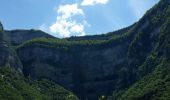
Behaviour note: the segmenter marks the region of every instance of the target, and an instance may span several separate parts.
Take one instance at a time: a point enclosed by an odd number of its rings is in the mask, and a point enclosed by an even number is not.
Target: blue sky
[[[3,24],[5,29],[9,30],[14,29],[40,29],[49,33],[57,37],[82,36],[87,35],[100,34],[105,33],[119,29],[130,25],[139,20],[147,10],[157,3],[160,0],[0,0],[0,20]]]

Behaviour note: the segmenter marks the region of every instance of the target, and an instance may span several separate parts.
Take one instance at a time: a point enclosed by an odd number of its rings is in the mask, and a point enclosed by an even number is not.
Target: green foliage
[[[170,75],[169,71],[170,71],[168,67],[170,66],[169,62],[162,61],[162,63],[157,66],[158,69],[153,72],[154,73],[148,75],[143,78],[138,82],[131,87],[122,95],[117,99],[120,100],[168,100],[170,97]],[[161,67],[165,66],[164,67],[164,68]]]
[[[166,16],[166,17],[163,24],[162,23],[160,34],[159,32],[159,37],[156,44],[154,48],[151,52],[149,56],[147,56],[145,60],[141,65],[139,68],[139,72],[137,69],[136,72],[136,73],[141,75],[141,78],[137,82],[132,85],[120,95],[117,95],[116,100],[169,100],[170,96],[170,61],[169,57],[170,51],[169,47],[170,43],[170,22],[169,17]],[[168,9],[165,10],[168,11],[170,10],[169,6]],[[140,56],[139,58],[136,59],[140,59]],[[135,56],[135,53],[134,54]]]
[[[170,96],[170,42],[170,10],[170,6],[168,2],[168,0],[161,0],[160,3],[147,12],[146,17],[144,17],[138,22],[134,28],[135,32],[137,32],[135,38],[131,41],[128,52],[128,56],[129,62],[124,65],[125,66],[121,68],[120,72],[120,79],[119,81],[122,86],[119,88],[115,89],[112,96],[113,100],[169,100]],[[146,26],[144,25],[148,20],[148,26],[143,28],[140,27]],[[155,30],[161,30],[156,34],[154,34]]]
[[[23,44],[20,45],[16,47],[17,49],[22,48],[29,46],[37,46],[51,48],[66,50],[69,48],[73,47],[74,46],[89,46],[93,44],[99,44],[104,41],[95,40],[97,41],[90,40],[80,41],[70,41],[63,39],[47,38],[38,38],[36,39],[35,39],[28,41]]]
[[[23,77],[22,74],[21,74],[9,67],[3,67],[5,68],[0,68],[0,100],[78,100],[78,98],[72,93],[66,90],[60,86],[56,84],[55,83],[44,79],[45,80],[42,80],[32,81]]]
[[[106,95],[105,97],[104,95],[100,97],[99,100],[107,100]]]

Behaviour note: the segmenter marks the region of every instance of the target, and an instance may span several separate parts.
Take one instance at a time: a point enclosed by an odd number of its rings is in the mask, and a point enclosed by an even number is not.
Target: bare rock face
[[[22,70],[22,65],[16,53],[10,46],[8,42],[5,38],[4,34],[6,34],[4,32],[0,32],[0,67],[5,67],[6,66],[15,68],[17,71],[21,72]]]
[[[119,72],[122,66],[121,66],[125,61],[125,57],[128,45],[127,43],[122,43],[124,44],[117,45],[113,47],[97,49],[94,50],[90,48],[82,48],[81,50],[77,48],[72,50],[60,50],[52,48],[48,48],[41,46],[42,47],[37,46],[33,46],[20,49],[17,51],[20,58],[24,65],[24,69],[23,70],[26,76],[31,76],[31,77],[36,79],[43,78],[47,78],[55,81],[68,89],[73,91],[83,100],[87,98],[90,100],[97,100],[99,96],[107,94],[112,94],[112,90],[117,87],[115,87],[119,78],[117,73]]]

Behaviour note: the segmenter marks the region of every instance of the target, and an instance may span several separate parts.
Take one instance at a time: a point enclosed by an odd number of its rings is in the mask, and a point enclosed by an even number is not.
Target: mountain
[[[50,38],[54,38],[54,37],[40,30],[36,30],[32,29],[30,30],[19,30],[5,31],[5,32],[7,36],[8,38],[9,36],[9,39],[12,45],[18,45],[29,40],[36,38],[38,38],[42,37],[43,39],[43,37]]]
[[[123,100],[169,100],[170,96],[170,24],[170,0],[162,0],[152,8],[136,23],[126,28],[113,32],[107,34],[91,36],[77,37],[66,38],[64,39],[55,38],[41,31],[35,30],[20,30],[8,31],[4,30],[0,32],[0,39],[3,45],[0,55],[2,70],[5,68],[14,70],[13,73],[18,77],[18,82],[13,82],[17,84],[21,81],[32,91],[36,91],[32,94],[28,91],[24,90],[25,86],[23,85],[17,85],[18,88],[22,88],[21,90],[17,90],[18,92],[24,100],[30,100],[24,97],[35,98],[36,93],[41,99],[56,100],[55,96],[49,96],[47,91],[51,91],[50,93],[54,95],[59,95],[58,92],[65,91],[71,95],[63,95],[61,100],[65,97],[73,97],[73,100],[79,99],[73,94],[75,94],[82,100]],[[48,90],[48,88],[52,88],[53,86],[55,91]],[[12,82],[14,77],[10,77]],[[24,91],[26,91],[26,95],[23,95]],[[31,89],[36,86],[35,90]],[[67,100],[71,100],[70,98],[65,99]],[[10,92],[11,90],[5,90]],[[47,88],[45,87],[49,84]]]

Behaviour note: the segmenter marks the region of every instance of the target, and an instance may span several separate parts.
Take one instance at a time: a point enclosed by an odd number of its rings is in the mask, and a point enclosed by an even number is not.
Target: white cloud
[[[57,13],[63,15],[60,17],[64,18],[68,18],[75,15],[84,15],[84,13],[82,9],[79,9],[77,4],[67,5],[69,4],[65,5],[60,5],[58,10]]]
[[[66,37],[75,36],[82,36],[86,35],[85,28],[85,27],[89,27],[91,26],[85,19],[85,15],[84,11],[79,7],[85,6],[99,4],[105,4],[110,0],[82,0],[82,2],[80,4],[76,3],[71,4],[59,5],[58,7],[54,7],[54,11],[55,10],[57,14],[56,21],[49,26],[45,25],[47,24],[43,24],[38,28],[40,29],[51,34],[51,35],[62,38]],[[77,0],[76,2],[78,2]]]
[[[67,20],[62,20],[58,21],[58,19],[55,24],[54,22],[54,24],[50,26],[50,31],[53,33],[59,33],[57,34],[61,37],[69,37],[70,35],[70,33],[68,29],[71,25],[72,23],[65,21]]]
[[[85,35],[84,28],[84,26],[87,24],[83,23],[87,21],[83,20],[82,23],[80,20],[79,22],[75,19],[72,17],[77,16],[84,17],[84,13],[82,9],[78,8],[78,6],[75,2],[75,4],[65,5],[60,5],[58,10],[57,11],[58,17],[57,15],[56,22],[52,24],[49,28],[52,33],[57,34],[57,36],[62,37],[78,36],[82,36]]]
[[[73,26],[72,26],[70,30],[71,32],[75,32],[78,33],[83,32],[84,28],[85,27],[81,24],[77,24]]]
[[[58,36],[61,37],[69,37],[73,35],[76,36],[81,36],[85,35],[84,28],[84,24],[80,23],[78,23],[75,21],[68,20],[68,21],[63,19],[61,20],[56,20],[58,21],[51,26],[50,27],[50,31],[53,33],[58,33]]]
[[[97,4],[104,4],[108,3],[109,0],[82,0],[84,1],[80,4],[83,6],[85,6],[92,5],[90,6]]]

